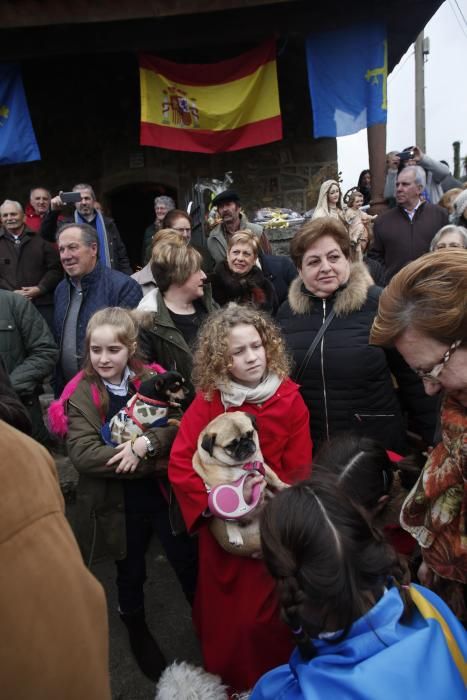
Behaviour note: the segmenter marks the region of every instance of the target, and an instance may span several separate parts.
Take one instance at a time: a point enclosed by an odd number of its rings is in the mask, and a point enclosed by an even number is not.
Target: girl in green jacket
[[[145,621],[143,588],[146,577],[145,554],[153,532],[157,534],[189,600],[194,596],[197,557],[195,541],[186,534],[173,536],[169,520],[168,488],[165,477],[167,457],[177,429],[173,425],[151,428],[134,440],[128,440],[115,447],[105,444],[101,434],[102,426],[124,407],[128,399],[137,391],[141,381],[165,370],[158,365],[145,366],[137,356],[137,323],[126,309],[115,307],[101,310],[92,316],[87,326],[83,369],[66,386],[60,398],[48,411],[52,431],[66,436],[69,457],[80,475],[78,487],[76,534],[85,559],[91,561],[97,543],[102,540],[116,561],[119,610],[122,621],[126,624],[133,653],[143,674],[156,681],[165,665],[165,660]]]

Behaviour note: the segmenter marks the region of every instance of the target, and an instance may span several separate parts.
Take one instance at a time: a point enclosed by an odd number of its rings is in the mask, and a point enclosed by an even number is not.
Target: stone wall
[[[0,201],[9,198],[27,202],[30,187],[40,185],[48,187],[54,193],[70,189],[76,182],[91,182],[107,214],[114,216],[128,248],[134,266],[139,262],[140,244],[144,230],[153,220],[153,197],[158,194],[171,194],[180,208],[185,208],[192,195],[192,189],[198,178],[223,178],[225,171],[232,171],[235,188],[239,191],[246,212],[251,217],[256,209],[265,206],[287,207],[302,212],[315,205],[320,182],[336,172],[336,143],[334,139],[313,140],[312,135],[312,120],[307,87],[303,45],[289,45],[278,64],[279,87],[285,139],[276,143],[235,152],[211,155],[178,152],[139,146],[139,81],[136,55],[130,53],[74,56],[23,62],[23,77],[32,119],[42,156],[40,162],[0,167]]]

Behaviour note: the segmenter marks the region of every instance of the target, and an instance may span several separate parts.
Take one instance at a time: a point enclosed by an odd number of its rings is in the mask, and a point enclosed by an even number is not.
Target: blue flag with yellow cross
[[[30,117],[22,80],[20,66],[16,64],[0,64],[0,165],[19,163],[40,160],[41,156],[37,143]]]
[[[387,46],[386,31],[384,25],[377,23],[367,23],[336,30],[310,34],[306,40],[306,50],[309,86],[313,113],[313,133],[315,138],[344,136],[355,133],[366,127],[387,122]]]

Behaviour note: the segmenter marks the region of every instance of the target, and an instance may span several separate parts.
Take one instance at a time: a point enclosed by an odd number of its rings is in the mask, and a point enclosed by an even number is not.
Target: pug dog
[[[260,551],[259,526],[259,515],[266,499],[278,491],[288,486],[278,478],[273,470],[264,463],[259,444],[255,418],[245,412],[237,411],[222,414],[210,422],[199,435],[196,452],[193,457],[193,468],[203,480],[208,491],[222,484],[232,484],[249,472],[244,469],[252,469],[252,478],[257,483],[264,479],[260,485],[262,493],[256,506],[241,518],[233,520],[211,517],[210,528],[212,533],[220,545],[228,552],[244,556],[252,556]],[[260,473],[255,469],[255,462],[260,463]]]

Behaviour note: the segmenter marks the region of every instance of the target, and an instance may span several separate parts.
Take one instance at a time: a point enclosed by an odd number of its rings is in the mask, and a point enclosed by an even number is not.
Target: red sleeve
[[[405,458],[403,457],[397,453],[390,450],[386,450],[386,452],[389,458],[392,462],[396,463]]]
[[[312,442],[310,434],[309,419],[309,412],[301,395],[297,393],[290,408],[290,414],[293,418],[291,422],[289,438],[282,455],[282,465],[287,474],[287,481],[294,483],[311,477],[312,453]]]
[[[180,506],[188,531],[198,529],[201,514],[208,508],[208,496],[203,481],[194,470],[192,464],[192,458],[197,446],[199,434],[214,416],[210,415],[210,404],[204,399],[202,395],[198,394],[186,412],[183,417],[171,451],[168,470],[169,479],[174,489],[175,495]]]

